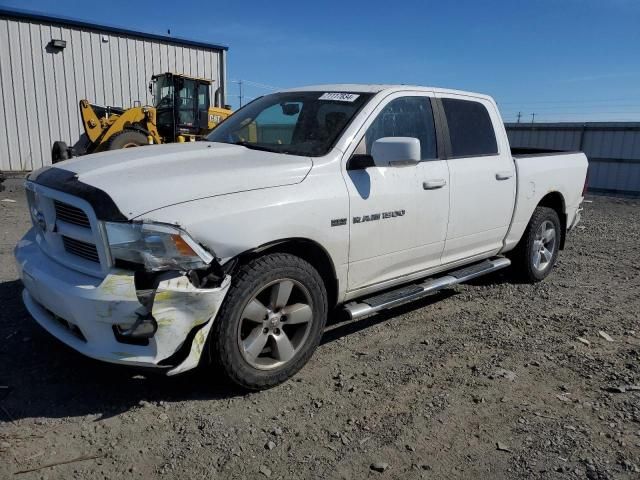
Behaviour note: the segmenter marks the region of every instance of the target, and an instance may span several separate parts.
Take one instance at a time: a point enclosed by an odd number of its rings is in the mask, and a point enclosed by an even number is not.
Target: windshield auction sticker
[[[359,96],[358,94],[349,93],[331,92],[327,92],[322,95],[318,100],[330,100],[335,101],[352,102],[356,100]]]

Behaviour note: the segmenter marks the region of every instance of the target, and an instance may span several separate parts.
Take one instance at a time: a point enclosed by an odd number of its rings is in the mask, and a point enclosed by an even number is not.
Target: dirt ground
[[[29,226],[24,194],[17,180],[7,180],[8,190],[0,194],[0,478],[165,478],[169,479],[294,478],[338,479],[357,478],[578,478],[583,479],[640,478],[640,201],[593,197],[586,206],[582,225],[571,235],[553,275],[538,285],[517,284],[508,270],[358,322],[335,323],[327,329],[323,342],[309,364],[290,382],[266,392],[246,394],[233,389],[213,372],[203,370],[171,379],[92,361],[63,346],[34,323],[23,308],[11,249]],[[22,474],[15,473],[73,459],[79,461]]]

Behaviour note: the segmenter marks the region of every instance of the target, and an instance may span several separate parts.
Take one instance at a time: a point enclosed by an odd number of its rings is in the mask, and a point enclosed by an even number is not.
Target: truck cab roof
[[[414,85],[396,84],[322,84],[305,86],[281,90],[286,92],[303,91],[330,91],[349,92],[378,93],[383,92],[392,93],[402,91],[426,91],[443,94],[447,94],[466,95],[485,99],[493,102],[492,97],[480,93],[451,89],[447,89],[435,87]]]

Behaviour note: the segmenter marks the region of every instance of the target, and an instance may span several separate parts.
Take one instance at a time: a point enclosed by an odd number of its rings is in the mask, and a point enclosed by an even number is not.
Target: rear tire
[[[539,282],[548,276],[557,260],[562,233],[560,220],[556,211],[547,207],[537,207],[518,245],[509,255],[513,263],[515,270],[522,279],[529,282]]]
[[[147,137],[142,132],[135,130],[125,130],[112,136],[109,140],[107,150],[115,150],[125,148],[129,148],[147,145],[148,141]]]
[[[254,390],[266,389],[284,382],[300,370],[308,361],[319,344],[327,318],[327,295],[324,283],[318,272],[306,261],[293,255],[281,253],[273,253],[254,259],[238,268],[224,302],[213,325],[209,340],[210,353],[213,361],[233,383],[245,389]]]
[[[57,141],[53,143],[52,150],[52,163],[55,164],[62,161],[67,160],[71,157],[69,150],[70,150],[66,143],[62,141]]]

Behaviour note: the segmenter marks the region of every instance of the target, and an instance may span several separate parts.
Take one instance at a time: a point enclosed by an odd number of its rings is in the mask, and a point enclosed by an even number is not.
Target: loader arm
[[[162,138],[159,134],[156,125],[156,109],[152,107],[133,107],[128,109],[120,115],[110,117],[114,120],[109,123],[104,134],[100,139],[99,144],[96,148],[96,151],[100,151],[102,147],[107,145],[111,137],[127,129],[135,129],[139,130],[148,136],[152,137],[154,143],[164,143]]]
[[[83,99],[79,102],[80,114],[85,132],[91,144],[95,144],[104,132],[104,130],[98,117],[88,100]]]

